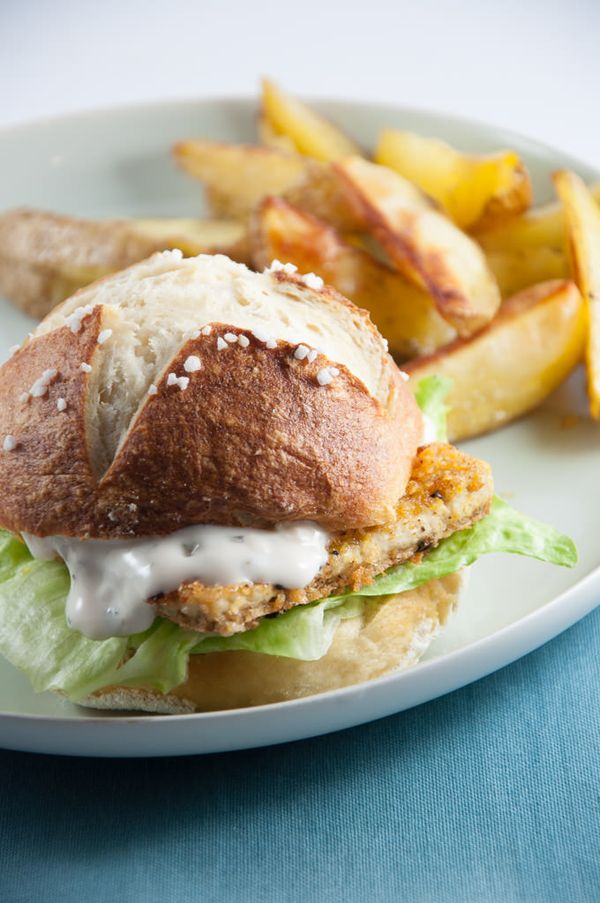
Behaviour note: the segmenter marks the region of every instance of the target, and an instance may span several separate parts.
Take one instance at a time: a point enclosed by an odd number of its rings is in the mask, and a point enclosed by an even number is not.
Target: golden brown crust
[[[58,533],[75,519],[83,536],[92,525],[95,481],[90,464],[84,425],[88,375],[81,370],[81,363],[88,363],[92,358],[102,326],[101,310],[97,308],[87,317],[80,333],[74,334],[66,327],[29,341],[1,368],[0,392],[0,524],[13,532],[27,531],[40,535]],[[21,400],[21,396],[41,377],[44,371],[53,368],[58,372],[43,396]],[[2,451],[2,438],[8,434],[15,437],[18,443],[15,451]],[[64,398],[67,406],[62,412],[57,409],[57,398]]]
[[[464,580],[462,571],[404,593],[371,600],[361,615],[339,623],[330,651],[318,661],[304,661],[241,651],[190,656],[187,680],[168,694],[146,689],[112,687],[98,692],[83,702],[90,707],[179,714],[194,711],[214,711],[268,704],[312,695],[370,680],[413,665],[419,660],[457,602]]]
[[[330,225],[283,199],[270,197],[265,199],[257,208],[251,220],[250,239],[256,270],[266,266],[275,258],[296,264],[300,272],[315,272],[358,305],[367,309],[377,326],[389,342],[391,353],[403,359],[433,351],[453,338],[455,331],[441,316],[427,293],[413,285],[401,274],[363,249],[342,239],[341,235]]]
[[[355,590],[372,582],[374,577],[391,567],[413,558],[439,543],[442,539],[470,526],[489,512],[493,490],[490,466],[446,444],[433,444],[420,449],[415,460],[406,494],[399,502],[393,520],[381,526],[338,533],[331,538],[328,560],[315,579],[303,589],[290,590],[265,584],[226,586],[206,586],[198,582],[186,583],[154,602],[158,614],[174,621],[187,629],[228,635],[254,627],[262,616],[343,592],[349,588]]]
[[[284,192],[283,197],[287,202],[326,222],[343,234],[358,232],[364,230],[364,220],[361,214],[349,200],[341,180],[332,164],[314,160],[307,160],[302,177]]]
[[[451,323],[460,335],[470,335],[493,317],[500,304],[500,293],[480,247],[437,211],[435,203],[410,183],[386,168],[355,157],[331,165],[348,200],[362,222],[379,242],[399,269],[429,292],[437,305],[441,315]]]
[[[294,358],[294,346],[280,341],[275,349],[268,349],[248,331],[216,323],[210,335],[188,340],[166,368],[153,396],[147,396],[107,474],[94,477],[87,450],[85,405],[87,384],[79,363],[91,361],[102,325],[102,310],[97,307],[75,335],[66,326],[30,340],[3,368],[0,384],[0,436],[13,435],[19,444],[14,451],[0,451],[0,524],[14,532],[114,538],[120,536],[165,534],[191,524],[265,524],[286,520],[311,519],[336,529],[386,522],[407,483],[421,428],[421,417],[413,398],[390,359],[390,396],[387,408],[373,398],[364,385],[343,366],[331,385],[319,386],[316,375],[329,362],[322,354],[312,363]],[[59,370],[46,395],[23,404],[18,398],[50,366]],[[187,390],[167,385],[167,373],[184,374],[183,362],[194,353],[202,359],[202,369],[191,375]],[[218,351],[217,340],[228,332],[248,337],[248,349],[235,344]],[[58,397],[67,399],[67,410],[61,413],[55,408]]]

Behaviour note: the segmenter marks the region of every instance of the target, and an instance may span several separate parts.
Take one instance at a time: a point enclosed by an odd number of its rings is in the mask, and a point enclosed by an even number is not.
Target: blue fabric
[[[555,641],[495,675],[437,701],[368,726],[286,746],[223,755],[167,760],[83,760],[0,752],[0,900],[4,903],[92,901],[147,903],[311,901],[461,903],[596,903],[600,898],[600,613],[599,609]]]

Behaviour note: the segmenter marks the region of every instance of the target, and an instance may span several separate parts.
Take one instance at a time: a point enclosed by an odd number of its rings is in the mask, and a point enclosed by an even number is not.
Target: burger
[[[486,552],[511,552],[571,567],[577,559],[572,541],[494,498],[490,467],[444,441],[444,381],[434,376],[415,386],[395,364],[369,316],[314,276],[275,261],[264,273],[255,273],[221,255],[183,259],[180,251],[163,252],[81,290],[50,313],[0,371],[0,652],[29,678],[35,691],[53,690],[84,706],[168,713],[216,710],[283,701],[369,680],[416,662],[458,601],[465,568]]]

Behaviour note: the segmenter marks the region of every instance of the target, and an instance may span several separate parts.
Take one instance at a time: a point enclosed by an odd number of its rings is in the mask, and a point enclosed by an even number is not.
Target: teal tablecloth
[[[237,901],[378,903],[384,901],[447,903],[598,903],[600,896],[600,616],[599,609],[558,639],[495,675],[437,701],[367,726],[286,746],[223,755],[169,760],[83,760],[0,752],[0,900],[4,903],[96,903],[176,903]]]

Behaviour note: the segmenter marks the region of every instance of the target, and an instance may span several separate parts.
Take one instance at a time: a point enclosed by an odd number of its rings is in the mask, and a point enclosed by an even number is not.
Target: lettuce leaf
[[[577,562],[577,552],[573,541],[553,528],[518,512],[500,498],[495,497],[489,514],[469,528],[458,532],[443,540],[417,564],[409,562],[390,569],[376,578],[373,583],[361,589],[360,595],[364,597],[400,593],[417,587],[430,580],[440,578],[470,565],[483,555],[497,552],[521,555],[564,567],[573,567]]]
[[[332,597],[293,609],[275,618],[265,618],[254,630],[228,637],[195,634],[159,618],[146,633],[130,638],[115,638],[102,641],[89,640],[67,626],[64,611],[69,582],[67,569],[60,563],[33,560],[24,545],[8,533],[0,533],[0,652],[29,678],[35,690],[60,689],[75,701],[95,690],[116,683],[125,686],[151,686],[165,693],[184,681],[189,654],[242,650],[312,661],[326,654],[340,620],[360,615],[366,598],[400,593],[453,572],[492,552],[516,553],[563,566],[573,566],[578,558],[572,541],[551,528],[517,512],[500,499],[495,499],[491,513],[477,524],[442,541],[417,564],[407,563],[384,573],[359,592]]]
[[[141,636],[128,644],[128,654],[132,653],[122,664],[118,663],[112,665],[111,669],[84,684],[79,685],[71,694],[72,699],[80,699],[97,689],[114,684],[130,687],[152,687],[164,693],[183,683],[186,677],[189,654],[198,641],[198,634],[186,631],[172,622],[162,619],[156,619],[152,627]]]
[[[557,565],[571,567],[577,563],[577,553],[573,541],[551,527],[519,513],[499,498],[495,497],[490,514],[470,528],[456,533],[442,541],[417,564],[409,562],[388,570],[358,592],[335,596],[293,609],[273,619],[265,619],[253,630],[230,637],[206,637],[192,649],[193,654],[240,649],[312,661],[323,656],[328,649],[340,620],[360,614],[366,598],[396,594],[416,588],[429,581],[443,577],[471,564],[483,555],[496,552],[519,554]]]
[[[338,625],[341,620],[361,615],[364,603],[360,595],[353,594],[346,597],[330,597],[307,605],[296,607],[274,618],[263,618],[260,624],[252,630],[228,637],[208,636],[199,640],[192,650],[193,654],[239,650],[243,650],[304,660],[318,660],[328,651]]]
[[[59,689],[69,694],[80,687],[96,681],[121,661],[127,647],[127,638],[114,638],[100,642],[88,639],[68,627],[65,616],[65,606],[69,585],[69,576],[66,567],[59,562],[33,560],[24,544],[8,533],[0,530],[0,652],[17,668],[26,674],[35,690]]]
[[[115,684],[134,687],[144,686],[167,692],[184,681],[190,654],[241,650],[305,660],[318,660],[328,651],[340,620],[360,615],[367,597],[385,596],[409,590],[465,567],[485,554],[496,552],[515,553],[566,567],[575,565],[577,556],[573,541],[547,526],[521,514],[496,497],[489,515],[468,529],[446,538],[417,564],[407,563],[386,571],[358,593],[347,593],[295,608],[274,618],[263,618],[255,629],[229,637],[192,633],[159,618],[147,632],[132,637],[93,641],[70,629],[65,620],[65,605],[69,582],[68,571],[61,563],[33,560],[26,547],[12,535],[0,530],[0,653],[28,676],[35,691],[59,689],[76,702],[95,690]],[[444,441],[446,410],[444,400],[450,381],[434,375],[419,382],[415,394],[420,407],[435,425],[438,438]]]
[[[434,425],[436,441],[443,442],[447,441],[447,429],[446,424],[448,409],[445,400],[452,386],[452,380],[446,377],[434,374],[419,381],[414,390],[415,399],[423,414]]]

